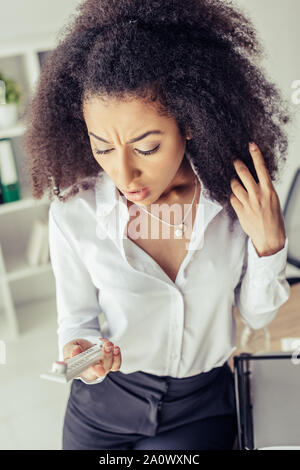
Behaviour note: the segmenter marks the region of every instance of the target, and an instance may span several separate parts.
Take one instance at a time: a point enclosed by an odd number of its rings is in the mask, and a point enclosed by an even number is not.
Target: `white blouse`
[[[95,343],[99,337],[105,336],[121,349],[122,357],[121,372],[126,374],[141,371],[160,376],[167,375],[177,378],[189,377],[222,365],[228,360],[236,348],[236,326],[232,308],[235,304],[243,320],[255,329],[262,328],[274,319],[280,306],[288,300],[290,291],[285,272],[287,258],[288,238],[283,249],[273,255],[259,257],[250,239],[237,222],[234,232],[229,232],[229,217],[221,205],[209,198],[202,180],[197,176],[202,185],[188,253],[182,263],[174,283],[153,258],[124,234],[125,228],[130,216],[126,203],[109,176],[103,171],[96,179],[95,189],[84,190],[64,203],[56,199],[51,202],[49,212],[49,234],[50,254],[56,286],[56,299],[58,319],[58,346],[59,360],[63,360],[63,346],[72,339],[83,338]],[[98,317],[102,312],[106,317],[108,328],[104,335],[101,331]],[[75,378],[90,384],[101,382],[105,376],[92,381]]]

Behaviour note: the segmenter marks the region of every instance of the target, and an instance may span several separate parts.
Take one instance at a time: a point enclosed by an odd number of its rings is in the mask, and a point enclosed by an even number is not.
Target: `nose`
[[[120,151],[118,157],[116,161],[115,174],[115,181],[117,181],[120,188],[124,190],[128,187],[132,186],[132,182],[136,180],[140,176],[141,172],[134,164],[134,160],[129,151],[126,151],[125,149]]]

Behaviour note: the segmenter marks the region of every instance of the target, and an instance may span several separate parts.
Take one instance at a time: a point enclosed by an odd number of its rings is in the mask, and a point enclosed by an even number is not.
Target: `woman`
[[[268,82],[255,63],[261,53],[253,26],[240,11],[225,1],[209,0],[135,1],[88,0],[79,4],[77,16],[43,66],[39,83],[30,107],[24,144],[27,154],[34,196],[38,200],[49,187],[57,197],[51,203],[49,214],[49,236],[51,260],[56,281],[59,356],[65,360],[87,349],[100,338],[113,348],[73,381],[64,420],[63,449],[232,449],[237,435],[236,409],[233,374],[227,362],[236,348],[235,327],[232,309],[235,303],[242,317],[254,328],[260,328],[269,323],[289,296],[289,287],[283,275],[287,254],[287,240],[280,204],[272,183],[278,168],[278,159],[284,159],[288,141],[282,126],[291,119],[275,86]],[[103,334],[96,318],[101,312],[106,316],[108,328]],[[252,150],[248,144],[253,141],[259,145]]]

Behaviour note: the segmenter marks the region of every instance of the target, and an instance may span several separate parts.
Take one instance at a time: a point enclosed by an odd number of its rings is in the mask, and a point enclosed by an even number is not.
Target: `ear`
[[[186,134],[186,139],[189,140],[193,137],[191,137],[191,132],[189,128],[188,127]]]

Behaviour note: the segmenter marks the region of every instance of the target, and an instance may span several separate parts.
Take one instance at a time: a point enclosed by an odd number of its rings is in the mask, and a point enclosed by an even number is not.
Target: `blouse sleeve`
[[[53,207],[50,205],[49,214],[49,241],[50,257],[56,284],[56,299],[58,330],[58,348],[59,360],[63,360],[63,346],[68,342],[77,338],[84,338],[95,344],[98,338],[103,336],[99,325],[98,316],[101,312],[97,296],[97,291],[85,266],[81,260],[75,249],[64,234],[53,214]],[[100,377],[93,381],[88,381],[79,377],[75,377],[86,383],[92,384],[102,382],[105,377]]]
[[[242,273],[238,284],[235,289],[235,303],[243,320],[253,329],[259,329],[264,327],[274,319],[279,309],[290,297],[290,288],[285,272],[287,260],[288,238],[286,237],[284,248],[272,255],[259,257],[250,237],[248,237],[243,263]]]

